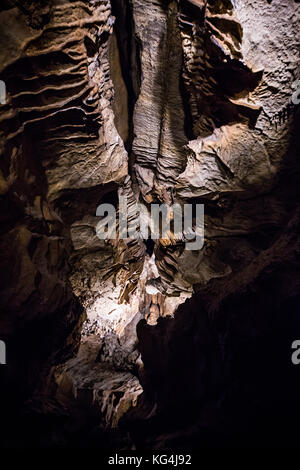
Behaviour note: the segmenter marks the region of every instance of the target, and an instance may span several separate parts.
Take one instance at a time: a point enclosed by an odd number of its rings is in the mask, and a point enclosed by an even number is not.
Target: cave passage
[[[122,452],[192,453],[206,448],[299,448],[300,334],[300,307],[299,88],[299,2],[290,0],[95,0],[83,3],[70,0],[5,0],[0,7],[0,262],[0,448],[94,448],[117,456]],[[143,221],[151,227],[151,208],[163,205],[170,225],[164,234],[152,238],[143,231]],[[113,209],[117,237],[99,237],[100,205]],[[191,208],[190,221],[179,234],[174,206],[180,211]],[[197,228],[205,244],[187,250],[188,234]],[[203,228],[197,227],[198,208],[204,208]],[[128,234],[118,233],[126,214]],[[139,203],[146,209],[139,220]],[[162,229],[162,214],[157,224]]]

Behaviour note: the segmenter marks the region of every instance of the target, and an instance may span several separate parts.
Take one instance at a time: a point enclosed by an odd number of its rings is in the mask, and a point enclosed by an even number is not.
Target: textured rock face
[[[160,318],[156,327],[152,327],[143,321],[138,324],[138,335],[144,370],[141,379],[144,391],[143,399],[137,409],[131,411],[128,424],[138,448],[175,449],[194,449],[212,447],[296,447],[300,435],[297,430],[300,413],[298,398],[300,384],[298,368],[291,363],[291,344],[300,333],[299,324],[299,228],[299,210],[272,246],[266,250],[233,279],[228,279],[226,284],[220,279],[214,284],[215,301],[211,302],[211,291],[207,295],[198,293],[178,308],[173,319]]]
[[[151,202],[151,190],[163,201],[170,202],[171,198],[170,190],[174,185],[175,180],[184,167],[185,163],[184,145],[188,143],[184,131],[184,113],[182,99],[180,91],[182,52],[180,41],[180,33],[177,18],[178,9],[175,1],[168,3],[149,1],[133,1],[133,9],[137,35],[141,44],[141,66],[143,77],[139,98],[135,107],[134,122],[135,139],[132,145],[136,163],[135,168],[141,191],[146,200]]]
[[[131,408],[136,406],[138,397],[142,392],[142,388],[137,378],[128,371],[118,371],[99,360],[99,337],[96,336],[88,341],[83,341],[78,355],[75,359],[71,359],[63,368],[62,372],[56,371],[58,387],[57,395],[62,402],[66,401],[69,405],[70,400],[82,404],[84,407],[94,409],[96,414],[100,415],[103,427],[113,428],[117,427],[119,421],[126,412]]]
[[[259,335],[264,326],[254,316],[288,304],[299,292],[298,238],[299,174],[299,109],[290,105],[294,82],[299,76],[297,43],[299,4],[292,0],[219,1],[185,0],[17,1],[5,0],[0,7],[0,78],[7,86],[6,104],[0,106],[1,289],[0,339],[7,340],[9,363],[2,371],[7,396],[23,382],[22,399],[49,388],[46,379],[52,366],[70,358],[78,348],[84,314],[89,318],[83,329],[85,342],[78,357],[70,361],[57,380],[62,396],[71,385],[80,397],[100,412],[104,424],[114,427],[132,405],[139,420],[145,411],[154,418],[152,445],[158,434],[155,422],[176,414],[179,401],[201,407],[209,394],[219,390],[213,408],[231,392],[229,382],[238,380],[234,398],[245,385],[223,354],[222,345],[235,328],[218,324],[218,319],[227,314],[230,325],[248,300],[255,305],[252,289],[258,293],[259,309],[249,308],[249,331]],[[120,196],[127,196],[130,225],[134,226],[136,203],[197,204],[205,204],[205,242],[203,250],[189,251],[172,234],[152,244],[128,238],[108,241],[98,240],[96,209],[101,202],[115,205],[118,214]],[[235,358],[241,344],[233,338],[228,347],[230,356]],[[145,392],[141,406],[134,407],[141,390],[135,374],[140,376]],[[194,298],[181,307],[173,320],[160,318],[173,315],[178,305],[194,293]],[[265,286],[270,298],[272,284],[278,289],[271,303],[262,297]],[[192,400],[187,392],[188,373],[195,378]],[[217,418],[208,412],[208,420],[222,419],[229,409],[223,405]],[[143,316],[147,321],[138,326],[140,345],[137,350],[136,324]],[[186,368],[181,349],[186,350],[191,367]],[[135,437],[141,446],[148,445],[143,435]],[[103,338],[96,346],[92,333]],[[237,320],[236,335],[244,330]],[[230,369],[225,378],[220,371],[223,367]],[[209,324],[213,316],[217,324]]]
[[[285,195],[278,191],[283,169],[289,167],[292,172],[298,172],[297,149],[292,145],[294,125],[292,116],[279,126],[274,124],[274,116],[291,102],[292,82],[299,73],[296,57],[295,32],[300,7],[293,2],[270,5],[262,1],[250,7],[245,2],[208,2],[205,9],[203,3],[179,2],[179,20],[183,51],[183,80],[189,103],[190,132],[195,137],[187,144],[187,163],[184,171],[176,178],[174,201],[198,201],[206,204],[206,243],[204,249],[197,254],[173,252],[162,255],[158,266],[165,284],[171,285],[166,274],[173,275],[175,287],[186,288],[186,283],[195,284],[200,288],[212,279],[225,277],[242,268],[260,252],[256,236],[258,232],[265,233],[264,248],[271,242],[276,233],[289,219],[293,194],[287,186]],[[266,32],[272,30],[275,17],[281,19],[275,33],[270,40]],[[292,51],[288,56],[289,67],[286,67],[286,50]],[[173,264],[173,274],[167,265],[167,260]],[[259,27],[254,10],[259,12]],[[275,44],[284,46],[282,51]],[[263,206],[257,202],[264,199]]]
[[[70,260],[73,252],[81,256],[81,273],[83,278],[89,250],[94,252],[93,259],[94,265],[104,257],[94,232],[96,206],[107,193],[111,194],[127,173],[127,154],[114,122],[113,101],[114,93],[109,68],[109,57],[115,54],[113,40],[109,51],[109,39],[113,29],[113,19],[109,2],[29,2],[6,2],[1,8],[1,79],[5,82],[7,91],[6,104],[1,106],[1,240],[2,266],[0,331],[3,338],[7,340],[11,358],[8,375],[17,375],[13,380],[18,381],[18,373],[23,374],[18,365],[26,361],[27,347],[23,352],[21,347],[13,358],[15,348],[11,338],[18,330],[19,339],[29,332],[28,340],[31,345],[28,361],[32,360],[32,355],[40,356],[42,330],[50,326],[54,338],[45,339],[45,354],[40,359],[41,366],[65,359],[62,350],[68,335],[74,335],[66,349],[70,353],[78,344],[82,308],[73,293],[68,279],[71,272]],[[120,72],[116,64],[113,75],[117,77]],[[124,124],[123,134],[127,131]],[[30,388],[35,384],[36,376]],[[110,256],[109,249],[106,258]]]

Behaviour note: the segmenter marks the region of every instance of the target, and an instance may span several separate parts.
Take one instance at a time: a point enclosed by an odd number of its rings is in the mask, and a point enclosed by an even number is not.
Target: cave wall
[[[156,326],[151,326],[143,319],[138,325],[137,330],[144,369],[140,377],[144,392],[136,409],[132,409],[124,423],[125,428],[129,429],[139,449],[195,450],[201,448],[297,448],[299,441],[298,423],[300,414],[299,399],[300,376],[299,369],[291,360],[293,352],[292,345],[300,333],[299,310],[299,291],[300,287],[299,264],[299,229],[300,209],[272,246],[266,250],[235,279],[234,290],[229,279],[225,285],[216,284],[212,287],[216,301],[211,302],[211,294],[198,292],[178,308],[173,318],[159,318]]]
[[[127,174],[127,154],[115,124],[115,115],[113,111],[114,92],[109,63],[111,57],[115,64],[112,76],[120,77],[119,58],[112,37],[114,19],[109,2],[29,1],[20,2],[8,1],[1,4],[1,79],[5,82],[7,91],[6,102],[1,108],[1,304],[0,328],[1,338],[7,342],[7,367],[1,370],[8,389],[2,388],[2,393],[14,391],[27,397],[37,386],[46,385],[45,377],[53,364],[66,360],[78,347],[83,316],[83,309],[71,286],[69,279],[79,255],[81,262],[79,283],[85,287],[86,279],[85,267],[91,270],[103,263],[103,247],[94,235],[96,221],[95,212],[100,200],[108,194],[109,200],[114,201],[118,185]],[[88,251],[93,253],[90,257],[94,264],[89,266]],[[109,261],[111,251],[107,250],[106,257]]]
[[[233,327],[242,332],[244,326],[235,317],[251,297],[254,309],[245,316],[261,316],[279,308],[284,309],[299,292],[298,240],[299,200],[299,140],[297,136],[299,108],[291,105],[292,84],[299,76],[297,32],[300,6],[293,0],[218,1],[174,0],[32,1],[5,0],[0,7],[1,33],[0,79],[7,85],[6,103],[0,106],[1,158],[0,170],[1,238],[0,338],[7,342],[8,365],[0,370],[5,400],[20,403],[34,393],[44,393],[49,384],[47,378],[51,368],[76,354],[85,313],[97,309],[118,288],[118,301],[130,301],[130,294],[136,290],[143,269],[146,247],[141,240],[118,240],[107,243],[97,238],[95,230],[97,223],[96,208],[103,201],[117,206],[120,195],[127,195],[133,222],[135,202],[154,203],[205,204],[205,244],[202,250],[190,252],[170,233],[169,239],[156,241],[154,250],[158,274],[155,285],[163,299],[195,294],[192,300],[182,306],[174,320],[162,320],[155,326],[142,323],[138,329],[144,368],[141,377],[145,392],[139,413],[157,407],[159,416],[170,416],[180,401],[188,402],[187,373],[198,377],[193,386],[197,407],[206,406],[205,397],[219,387],[225,395],[230,382],[236,377],[223,357],[219,337],[231,334],[232,329],[222,326],[218,337],[212,318],[217,322],[225,310]],[[270,292],[276,286],[277,293],[270,301],[263,298],[266,283]],[[179,353],[185,349],[189,368]],[[229,347],[240,349],[240,344],[233,341]],[[186,332],[181,344],[180,332],[183,327]],[[173,400],[168,404],[168,396],[175,391]],[[208,358],[202,368],[202,353]]]

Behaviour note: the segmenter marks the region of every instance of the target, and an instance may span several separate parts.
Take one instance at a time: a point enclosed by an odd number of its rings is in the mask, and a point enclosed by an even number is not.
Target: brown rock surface
[[[250,351],[263,338],[273,346],[272,339],[267,333],[263,314],[278,334],[280,322],[284,323],[281,309],[287,308],[293,318],[299,287],[299,138],[299,108],[291,104],[294,81],[299,78],[298,43],[299,2],[292,0],[216,0],[155,0],[25,1],[5,0],[0,7],[0,79],[6,83],[6,102],[0,106],[1,303],[0,338],[7,342],[8,367],[0,370],[5,399],[2,408],[18,410],[33,394],[41,404],[45,396],[56,394],[50,373],[58,364],[67,363],[56,370],[59,397],[72,407],[84,401],[105,427],[116,427],[120,420],[126,422],[126,412],[132,407],[133,434],[138,445],[163,447],[177,439],[169,430],[155,427],[166,419],[176,428],[171,416],[195,415],[196,427],[229,419],[232,403],[250,399],[242,387],[257,388],[249,357],[245,354],[250,380],[243,379],[238,356],[243,346],[237,336],[245,334]],[[130,227],[135,225],[137,202],[143,202],[149,210],[151,203],[205,204],[205,241],[203,249],[189,252],[173,233],[154,242],[118,236],[116,240],[98,240],[96,209],[103,202],[115,206],[118,224],[122,211],[119,205],[121,196],[127,196]],[[277,387],[276,370],[270,370],[270,383]],[[256,366],[262,377],[265,371],[254,353]],[[244,307],[247,327],[237,317]],[[193,390],[190,396],[186,384],[190,375]],[[76,358],[82,332],[85,339]],[[285,328],[293,328],[289,319]]]

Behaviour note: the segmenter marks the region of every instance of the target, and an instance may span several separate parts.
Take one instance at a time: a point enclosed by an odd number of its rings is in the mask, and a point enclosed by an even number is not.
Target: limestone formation
[[[0,340],[6,343],[7,365],[0,368],[1,387],[4,397],[0,406],[1,419],[9,424],[11,413],[27,427],[26,414],[60,419],[67,414],[75,428],[65,436],[63,431],[53,437],[72,446],[81,435],[85,446],[92,435],[111,436],[109,432],[120,432],[124,446],[150,449],[208,440],[248,432],[245,422],[260,428],[248,415],[267,405],[268,381],[278,389],[265,417],[276,416],[281,388],[274,369],[261,362],[255,348],[261,353],[280,339],[280,324],[287,344],[292,330],[297,330],[296,307],[299,291],[299,106],[292,98],[299,75],[298,47],[299,1],[292,0],[64,0],[3,0],[0,9],[0,77],[1,89],[0,122],[1,285],[0,290]],[[177,238],[172,225],[166,236],[152,241],[141,232],[137,208],[142,203],[149,221],[151,204],[205,205],[204,247],[200,250],[186,251],[183,238]],[[110,203],[115,208],[117,238],[102,240],[97,235],[97,206]],[[298,380],[277,356],[280,371],[298,391]],[[138,238],[120,232],[123,213],[127,212],[129,229],[137,228]],[[90,435],[77,421],[87,412]],[[6,438],[8,448],[14,439],[14,421]],[[245,377],[239,357],[245,358]],[[280,415],[283,430],[289,427]],[[232,414],[236,428],[229,428]],[[120,202],[126,197],[126,209]],[[260,395],[259,380],[264,384]],[[251,367],[251,350],[255,361]]]

